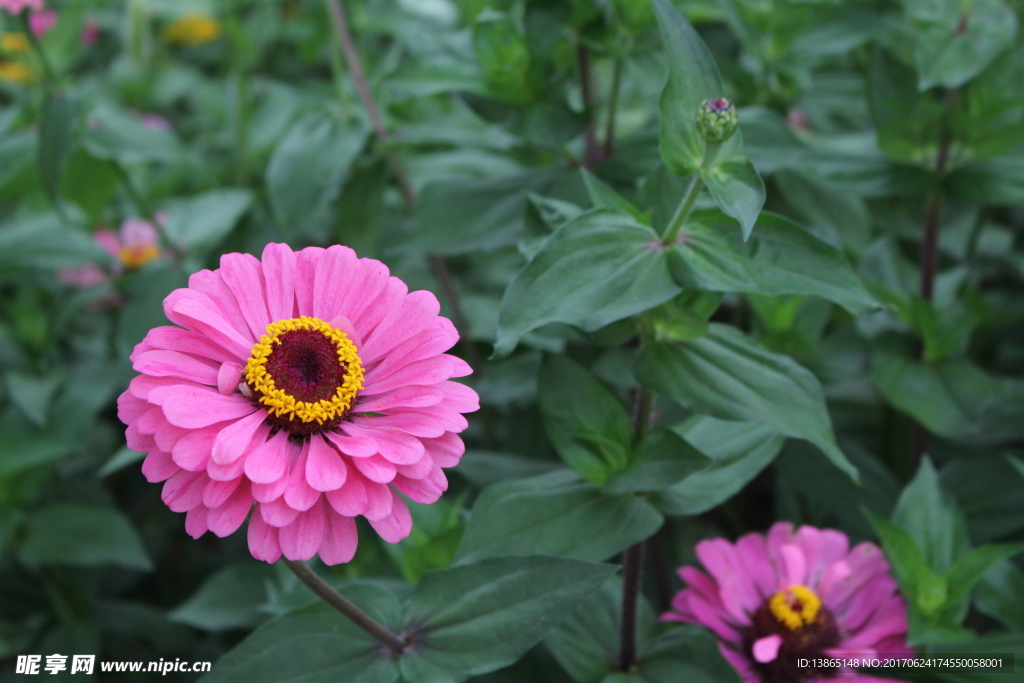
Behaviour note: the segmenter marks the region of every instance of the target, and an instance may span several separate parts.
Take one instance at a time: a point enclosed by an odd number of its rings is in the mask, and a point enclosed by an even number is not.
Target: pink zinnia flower
[[[847,536],[839,531],[803,526],[795,530],[791,523],[780,522],[773,525],[766,536],[754,533],[741,537],[735,545],[723,539],[705,540],[696,546],[696,554],[710,575],[687,565],[679,573],[688,586],[673,599],[673,611],[663,615],[663,620],[698,623],[716,632],[721,653],[740,673],[745,683],[770,683],[838,680],[866,683],[889,681],[859,674],[854,670],[797,671],[787,657],[792,654],[873,657],[878,653],[914,657],[905,640],[907,629],[906,607],[880,548],[865,542],[850,550]]]
[[[58,14],[55,10],[49,9],[50,10],[37,11],[30,15],[29,20],[30,27],[33,33],[37,38],[41,38],[54,27],[58,19]]]
[[[26,8],[36,11],[42,11],[44,6],[44,0],[0,0],[0,9],[5,9],[12,14],[18,15]]]
[[[327,565],[348,562],[354,555],[358,538],[354,518],[362,514],[384,540],[395,543],[411,533],[411,514],[399,491],[418,503],[434,503],[449,486],[442,468],[456,466],[465,448],[458,434],[469,425],[462,414],[479,409],[476,392],[449,379],[472,372],[463,360],[445,353],[459,338],[450,320],[438,316],[439,302],[429,291],[412,292],[379,261],[358,258],[348,247],[308,248],[295,253],[283,243],[266,246],[262,260],[236,252],[222,257],[219,270],[194,273],[187,288],[175,290],[164,300],[165,315],[179,327],[155,327],[130,356],[139,373],[119,399],[119,416],[127,425],[128,447],[148,453],[142,471],[151,482],[164,481],[163,499],[173,511],[188,512],[185,529],[195,538],[209,530],[221,537],[236,531],[250,513],[247,542],[254,557],[272,563],[281,556],[300,561],[318,554]]]

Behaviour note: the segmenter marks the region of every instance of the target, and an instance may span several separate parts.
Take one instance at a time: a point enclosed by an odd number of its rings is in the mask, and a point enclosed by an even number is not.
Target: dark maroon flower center
[[[821,606],[812,622],[795,628],[782,622],[770,608],[770,601],[766,601],[751,615],[752,624],[744,638],[743,648],[764,681],[772,683],[801,683],[809,680],[835,677],[837,669],[796,669],[789,657],[796,654],[817,656],[822,654],[823,650],[839,646],[841,638],[835,618],[827,608]],[[781,637],[782,643],[774,660],[766,663],[757,662],[752,653],[754,643],[762,638],[775,635]]]

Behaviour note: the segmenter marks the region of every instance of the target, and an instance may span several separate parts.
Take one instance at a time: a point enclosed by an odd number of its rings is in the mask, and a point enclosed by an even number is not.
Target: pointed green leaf
[[[646,225],[650,225],[650,216],[645,214],[623,197],[610,186],[586,169],[581,169],[582,177],[593,207],[599,209],[604,209],[631,216],[639,222]]]
[[[981,546],[956,560],[945,575],[949,588],[948,602],[953,605],[968,595],[985,575],[988,571],[1001,562],[1010,558],[1024,551],[1024,543],[1007,543]]]
[[[645,311],[670,299],[681,291],[669,273],[666,251],[658,245],[658,236],[650,227],[639,224],[631,218],[603,210],[595,210],[583,214],[563,226],[547,238],[536,255],[514,278],[505,293],[500,313],[495,354],[500,356],[510,353],[523,335],[546,324],[557,322],[572,324],[589,332],[626,317]]]
[[[708,336],[688,343],[653,343],[643,350],[637,362],[636,371],[640,383],[659,394],[688,404],[697,411],[727,420],[752,421],[768,425],[783,435],[808,440],[822,450],[831,462],[854,479],[858,478],[857,471],[837,445],[820,383],[814,375],[787,356],[770,352],[733,327],[712,323]]]
[[[456,557],[456,565],[491,557],[514,555],[540,554],[597,561],[605,560],[655,533],[663,521],[662,516],[644,500],[634,496],[610,496],[569,470],[564,469],[546,475],[496,484],[484,490],[477,499]]]
[[[674,485],[696,472],[709,463],[708,457],[690,444],[676,432],[668,429],[655,429],[646,434],[633,453],[629,466],[625,469],[612,472],[605,486],[606,491],[613,493],[660,491]]]
[[[701,169],[699,173],[709,190],[716,203],[724,213],[736,219],[740,224],[744,240],[749,239],[765,201],[765,188],[763,180],[751,161],[746,156],[738,156],[715,164],[711,169]]]

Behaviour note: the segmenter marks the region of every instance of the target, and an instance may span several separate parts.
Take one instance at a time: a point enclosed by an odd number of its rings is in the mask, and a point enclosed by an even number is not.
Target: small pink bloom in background
[[[157,231],[153,224],[142,219],[133,217],[125,220],[121,227],[119,235],[113,239],[117,246],[113,254],[127,269],[137,269],[159,257],[160,253]],[[103,245],[110,251],[110,247]],[[108,243],[110,239],[105,237]]]
[[[58,14],[55,10],[47,9],[48,10],[37,11],[30,15],[29,19],[30,27],[33,33],[37,38],[41,38],[53,28],[57,22],[58,18]]]
[[[88,47],[92,46],[99,40],[100,30],[98,26],[95,22],[90,20],[84,26],[81,33],[81,41],[83,46]]]
[[[787,113],[787,121],[790,127],[794,130],[802,132],[810,132],[812,128],[810,121],[806,113],[800,107],[791,107]]]
[[[109,281],[109,277],[107,273],[98,266],[93,264],[62,269],[57,274],[58,281],[62,284],[78,289],[84,289],[94,287],[105,283]]]
[[[5,9],[12,14],[18,15],[26,8],[37,12],[43,10],[44,4],[44,0],[0,0],[0,9]]]
[[[678,572],[688,586],[673,599],[673,611],[663,615],[662,620],[698,623],[716,632],[723,656],[736,668],[745,683],[820,682],[835,680],[860,683],[898,683],[891,680],[862,675],[852,670],[796,671],[786,657],[794,653],[839,657],[849,656],[872,657],[877,653],[914,657],[906,642],[907,624],[906,607],[880,548],[864,542],[850,550],[847,536],[838,531],[777,522],[766,535],[751,533],[732,544],[724,539],[702,541],[695,549],[708,574],[687,565]]]
[[[219,270],[198,272],[164,300],[164,311],[175,326],[153,328],[130,356],[138,373],[117,402],[130,449],[148,453],[141,469],[150,482],[165,481],[162,499],[175,512],[188,512],[184,528],[196,539],[208,530],[221,537],[234,533],[248,518],[248,547],[255,558],[274,563],[282,554],[293,561],[318,557],[329,566],[352,560],[358,541],[354,517],[362,515],[383,539],[394,544],[410,534],[412,519],[401,493],[417,503],[434,503],[449,486],[443,469],[457,465],[465,449],[458,434],[469,426],[463,414],[479,409],[479,399],[471,388],[450,380],[472,372],[463,360],[445,353],[459,338],[450,320],[440,317],[437,297],[426,291],[412,292],[379,261],[359,257],[348,247],[307,248],[295,253],[285,244],[268,244],[261,259],[238,252],[222,256]]]
[[[169,120],[161,115],[149,113],[143,113],[138,115],[144,126],[155,130],[168,131],[172,131],[172,126]]]

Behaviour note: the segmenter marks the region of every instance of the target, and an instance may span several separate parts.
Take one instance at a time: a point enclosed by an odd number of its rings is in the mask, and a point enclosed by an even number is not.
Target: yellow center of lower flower
[[[245,380],[261,404],[266,407],[275,424],[289,430],[294,434],[307,435],[317,431],[317,426],[326,427],[337,423],[350,411],[363,384],[364,372],[356,347],[348,335],[317,318],[303,317],[272,322],[254,348],[245,368]]]
[[[166,27],[163,34],[165,41],[169,43],[190,46],[199,46],[219,38],[222,32],[220,23],[210,16],[200,13],[190,13],[179,18]]]
[[[0,50],[12,53],[20,53],[28,51],[29,47],[28,39],[21,33],[6,32],[0,38]]]
[[[132,269],[140,268],[151,261],[157,258],[160,254],[159,248],[156,244],[134,247],[121,247],[118,255],[119,259],[125,267]]]
[[[769,609],[777,620],[791,630],[795,631],[814,622],[818,615],[822,605],[820,598],[810,589],[801,585],[795,585],[784,591],[777,592],[769,602]]]

